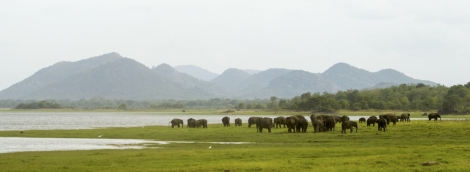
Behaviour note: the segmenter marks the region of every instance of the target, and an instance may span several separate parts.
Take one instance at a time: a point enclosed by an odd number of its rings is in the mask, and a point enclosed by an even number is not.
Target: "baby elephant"
[[[358,127],[357,122],[353,121],[343,121],[342,124],[342,133],[345,134],[347,129],[350,129],[350,133],[354,132],[353,131],[353,127],[357,128],[356,129],[356,134],[357,132]]]

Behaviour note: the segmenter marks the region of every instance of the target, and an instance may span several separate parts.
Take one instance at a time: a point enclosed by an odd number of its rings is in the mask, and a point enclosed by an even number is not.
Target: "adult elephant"
[[[273,119],[265,117],[267,118],[258,118],[256,125],[257,123],[257,131],[261,133],[263,129],[264,128],[268,129],[268,132],[271,133],[271,129],[273,125],[272,122],[272,120]]]
[[[335,128],[336,122],[334,118],[335,117],[329,116],[325,116],[323,120],[325,129],[327,129],[324,131],[335,131]]]
[[[323,119],[318,119],[316,115],[313,112],[310,116],[311,122],[314,129],[314,133],[319,132],[324,130],[320,129],[323,128]]]
[[[403,122],[410,122],[410,113],[402,113],[400,117],[400,121]]]
[[[334,119],[336,123],[341,123],[342,121],[341,120],[341,116],[333,115],[335,116],[332,116]]]
[[[396,125],[396,123],[398,120],[397,116],[395,114],[387,113],[389,114],[385,114],[379,115],[379,119],[381,118],[386,119],[387,123],[387,125],[390,125],[390,121],[391,123],[392,121],[393,125]]]
[[[282,124],[284,129],[286,126],[285,121],[286,123],[286,118],[282,116],[281,116],[274,118],[274,124],[276,128],[279,128],[277,127],[282,128],[281,125],[282,127]]]
[[[222,118],[222,120],[224,127],[230,127],[230,121],[229,123],[230,119],[230,118],[226,116]]]
[[[178,127],[179,129],[181,124],[182,129],[184,127],[183,120],[178,118],[175,118],[171,120],[170,123],[172,124],[172,128],[177,125]]]
[[[377,120],[378,126],[378,131],[382,131],[383,129],[384,133],[386,131],[387,121],[385,118],[381,118]]]
[[[363,117],[362,117],[360,118],[359,119],[359,123],[365,123],[366,121],[367,120]]]
[[[207,128],[207,120],[205,119],[200,119],[196,121],[197,123],[197,128],[201,127],[206,128]]]
[[[196,128],[197,126],[197,121],[195,119],[191,118],[190,117],[187,121],[187,128]]]
[[[357,132],[358,127],[357,122],[353,121],[342,121],[342,133],[345,134],[347,129],[350,129],[350,133],[354,132],[353,131],[353,127],[357,128],[356,129],[356,134]]]
[[[372,124],[374,127],[375,125],[375,124],[377,121],[377,117],[375,116],[370,116],[367,120],[367,126],[370,126]]]
[[[297,122],[296,129],[297,132],[301,132],[306,133],[308,126],[308,121],[305,117],[303,118],[299,118],[299,121]]]
[[[240,118],[236,118],[235,121],[235,126],[242,126],[242,120]]]
[[[438,117],[440,121],[441,119],[441,117],[439,113],[429,113],[428,115],[429,121],[432,119],[434,119],[434,121],[438,121],[437,120]]]
[[[290,117],[286,117],[286,125],[288,129],[288,133],[290,133],[294,132],[294,134],[296,130],[296,126],[299,120],[298,117],[294,116],[288,116]]]
[[[349,121],[350,119],[348,116],[344,115],[342,116],[341,117],[341,122]]]
[[[251,125],[255,124],[255,126],[257,122],[260,117],[250,117],[248,120],[248,127],[251,128]]]
[[[323,119],[314,119],[312,122],[313,127],[314,129],[314,133],[319,132],[324,132],[326,129],[324,125],[324,123]]]

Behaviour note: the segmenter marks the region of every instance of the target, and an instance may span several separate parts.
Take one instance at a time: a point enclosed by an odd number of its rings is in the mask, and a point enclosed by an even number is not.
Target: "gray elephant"
[[[181,124],[182,129],[184,127],[183,120],[178,118],[175,118],[171,120],[170,123],[172,124],[172,128],[177,125],[178,127],[179,129]]]
[[[206,128],[207,128],[207,120],[205,119],[200,119],[196,121],[197,123],[197,128],[201,127]]]
[[[400,121],[403,122],[410,122],[410,113],[402,113],[400,117]]]
[[[377,121],[377,117],[375,116],[370,116],[367,120],[367,126],[370,126],[372,124],[374,127],[375,125],[375,124]]]
[[[263,129],[264,128],[268,129],[268,132],[271,133],[271,129],[273,125],[272,123],[272,119],[270,118],[258,118],[257,123],[257,131],[261,133]]]
[[[440,121],[441,119],[441,117],[439,113],[429,113],[428,115],[429,121],[432,119],[434,119],[434,121],[438,121],[437,120],[438,117]]]
[[[296,126],[299,120],[298,117],[294,116],[289,116],[291,117],[286,117],[286,125],[288,129],[288,133],[292,133],[293,131],[295,134],[296,128]]]
[[[387,123],[387,125],[390,125],[390,121],[391,123],[392,121],[393,125],[396,125],[396,122],[398,122],[398,119],[396,115],[395,114],[387,113],[389,114],[385,114],[379,115],[379,119],[383,118],[386,119]]]
[[[282,128],[281,125],[282,127],[282,124],[284,129],[286,126],[286,118],[282,116],[281,116],[274,118],[274,123],[276,128],[279,128],[277,127]]]
[[[236,118],[235,121],[235,126],[242,126],[242,120],[240,118]]]
[[[255,124],[255,126],[257,122],[260,117],[250,117],[248,120],[248,127],[251,128],[251,125]]]
[[[187,128],[196,128],[197,126],[197,121],[195,119],[191,118],[190,117],[187,121]]]
[[[222,118],[222,120],[224,127],[230,127],[230,121],[229,123],[230,119],[230,118],[226,116]]]
[[[308,126],[308,121],[305,117],[303,118],[299,118],[299,121],[297,122],[296,129],[297,132],[301,132],[306,133]]]
[[[313,112],[310,116],[311,122],[314,129],[314,133],[324,131],[322,130],[323,126],[323,119],[318,119],[316,115]]]
[[[312,124],[314,129],[314,133],[319,132],[325,132],[326,130],[326,128],[325,128],[323,119],[314,119],[316,120],[312,121]]]
[[[342,116],[341,117],[341,122],[349,121],[350,119],[348,116],[344,115]]]
[[[384,133],[386,131],[387,123],[388,123],[386,119],[385,118],[381,118],[377,120],[378,126],[378,131],[382,131],[383,129]]]
[[[365,123],[366,121],[367,120],[363,117],[362,117],[360,118],[359,119],[359,123]]]
[[[358,127],[357,122],[353,121],[342,121],[342,133],[345,134],[347,129],[350,129],[350,133],[354,132],[353,131],[353,127],[357,128],[356,129],[356,134],[357,132]]]
[[[341,120],[341,116],[333,115],[335,116],[332,116],[335,120],[336,123],[341,123],[342,121]]]
[[[324,131],[335,131],[335,128],[336,122],[334,118],[335,117],[330,116],[326,116],[327,117],[324,117],[323,121],[324,123],[324,127],[327,129]]]

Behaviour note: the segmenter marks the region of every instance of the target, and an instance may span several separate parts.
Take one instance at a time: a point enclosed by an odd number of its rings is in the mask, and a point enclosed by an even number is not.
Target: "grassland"
[[[64,130],[26,131],[22,133],[15,131],[0,131],[0,137],[33,137],[56,138],[96,138],[99,134],[106,138],[145,139],[167,141],[192,141],[196,143],[175,143],[164,145],[149,145],[146,149],[114,150],[71,151],[35,152],[24,152],[0,154],[0,171],[222,171],[226,170],[239,171],[468,171],[470,167],[470,121],[415,121],[389,126],[387,132],[378,132],[376,127],[367,127],[363,122],[356,133],[341,134],[339,125],[335,132],[313,133],[311,126],[306,133],[287,133],[287,129],[274,129],[269,134],[265,129],[263,133],[257,133],[255,128],[248,128],[245,122],[243,127],[224,127],[220,124],[211,124],[207,129],[181,128],[170,128],[166,126],[153,126],[130,128],[113,128],[82,130]],[[251,142],[248,144],[217,144],[208,142]],[[423,166],[422,162],[434,162],[438,164],[430,166]],[[420,116],[417,111],[411,115]],[[212,145],[212,149],[207,148]]]

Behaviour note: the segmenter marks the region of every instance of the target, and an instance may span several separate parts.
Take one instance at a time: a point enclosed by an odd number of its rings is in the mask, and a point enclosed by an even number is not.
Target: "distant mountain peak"
[[[163,63],[161,64],[151,70],[160,71],[174,73],[179,73],[179,72],[169,65],[165,63]]]
[[[184,73],[196,78],[200,79],[204,81],[210,81],[217,77],[219,75],[217,74],[212,72],[197,66],[191,65],[178,65],[180,66],[175,66],[174,69],[181,73]]]

